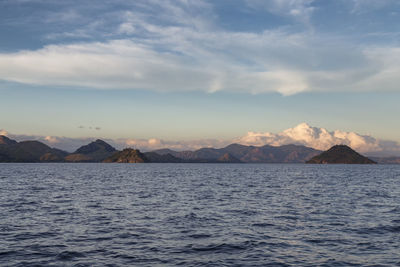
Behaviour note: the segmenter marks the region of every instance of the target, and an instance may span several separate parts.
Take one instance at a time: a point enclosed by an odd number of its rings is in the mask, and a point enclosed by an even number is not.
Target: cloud
[[[219,90],[252,93],[275,92],[287,95],[308,91],[356,91],[399,90],[397,85],[400,80],[398,60],[399,56],[399,48],[373,48],[350,52],[344,47],[321,47],[318,40],[311,41],[301,35],[291,35],[279,32],[265,32],[261,34],[239,33],[205,33],[185,32],[181,29],[165,29],[161,43],[170,51],[158,51],[151,42],[147,44],[128,40],[117,40],[104,43],[84,43],[68,45],[51,45],[35,51],[22,51],[15,53],[0,53],[0,79],[21,83],[38,85],[84,87],[103,89],[137,89],[159,91],[199,91],[214,92]],[[312,48],[310,42],[314,42],[320,48]],[[348,59],[341,62],[335,57]],[[156,33],[162,29],[153,29]]]
[[[379,140],[373,137],[366,135],[361,135],[354,132],[347,132],[336,130],[331,132],[323,128],[313,127],[305,123],[301,123],[295,127],[287,129],[280,133],[261,132],[249,132],[244,136],[234,140],[234,142],[246,145],[253,145],[260,146],[268,144],[268,145],[279,146],[289,144],[296,144],[311,147],[320,150],[326,150],[337,144],[345,144],[362,153],[377,155],[400,155],[400,144],[396,142],[392,141]]]
[[[246,0],[247,5],[253,8],[257,9],[261,7],[272,13],[274,13],[286,16],[290,16],[295,18],[309,25],[309,20],[312,14],[315,9],[312,5],[315,0],[273,0],[269,1],[257,0]]]
[[[125,89],[171,92],[201,91],[206,92],[224,91],[250,93],[278,92],[284,95],[313,91],[399,91],[400,74],[399,59],[399,46],[366,45],[354,44],[351,40],[333,35],[316,34],[312,31],[300,31],[294,32],[289,29],[277,28],[258,32],[232,31],[224,29],[219,26],[211,3],[203,1],[164,1],[154,0],[149,2],[139,1],[132,3],[126,11],[114,10],[104,14],[104,20],[94,19],[74,30],[49,34],[47,38],[57,38],[61,36],[82,37],[81,41],[76,43],[47,45],[40,49],[19,51],[11,53],[0,53],[0,80],[33,85],[50,86],[86,87],[104,90]],[[313,0],[277,0],[267,1],[247,0],[246,4],[258,9],[261,5],[268,11],[308,20],[314,11]],[[68,10],[62,13],[65,20],[85,17],[76,11]],[[94,39],[100,36],[102,41],[87,41],[90,36]],[[106,9],[107,5],[102,3],[100,10]],[[156,17],[154,10],[160,11]]]
[[[58,12],[50,13],[48,16],[44,18],[47,24],[48,23],[60,23],[58,22],[67,23],[76,23],[76,21],[79,21],[83,19],[81,14],[76,10],[72,9],[68,9],[68,10]]]
[[[0,135],[7,136],[8,136],[8,132],[2,129],[0,129]]]
[[[353,4],[352,11],[352,13],[358,13],[369,12],[374,10],[383,8],[393,3],[398,4],[398,0],[352,0],[348,2]]]
[[[118,32],[124,34],[131,34],[135,33],[136,28],[134,27],[133,23],[125,22],[119,25],[119,27]]]
[[[53,145],[61,142],[62,141],[58,138],[54,136],[47,136],[43,139],[46,140],[49,144],[53,144]]]
[[[277,91],[288,94],[305,90],[307,86],[299,73],[287,70],[255,71],[246,70],[245,66],[230,67],[229,65],[223,66],[222,59],[211,59],[207,62],[200,56],[194,60],[197,64],[173,54],[157,52],[144,45],[139,45],[131,41],[119,40],[106,43],[79,44],[64,46],[49,46],[37,51],[24,51],[13,54],[0,54],[0,78],[5,80],[36,85],[81,86],[103,89],[145,89],[161,91],[209,91],[226,90],[260,92]]]

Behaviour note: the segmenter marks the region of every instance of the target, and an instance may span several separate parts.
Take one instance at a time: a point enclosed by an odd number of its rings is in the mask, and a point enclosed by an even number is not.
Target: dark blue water
[[[0,164],[0,266],[250,266],[400,266],[400,165],[363,165],[215,164]]]

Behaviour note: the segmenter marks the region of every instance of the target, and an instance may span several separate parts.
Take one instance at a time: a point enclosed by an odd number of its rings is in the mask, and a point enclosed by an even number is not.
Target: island
[[[336,145],[327,150],[305,162],[311,164],[376,164],[376,162],[358,153],[346,145]]]

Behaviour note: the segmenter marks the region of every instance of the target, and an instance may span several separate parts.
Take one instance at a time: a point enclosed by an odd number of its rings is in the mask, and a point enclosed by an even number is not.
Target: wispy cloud
[[[48,45],[40,49],[0,54],[0,79],[26,84],[56,86],[85,87],[101,89],[137,89],[169,92],[174,91],[198,91],[213,92],[222,90],[227,91],[253,93],[276,92],[287,95],[310,91],[398,91],[400,82],[399,49],[396,45],[377,45],[353,43],[351,39],[316,33],[305,28],[301,31],[294,32],[280,28],[265,30],[260,32],[230,31],[222,28],[217,22],[217,16],[211,2],[203,1],[136,1],[128,5],[126,10],[114,10],[100,19],[96,16],[89,22],[71,31],[63,31],[49,34],[47,38],[74,37],[82,37],[80,42],[66,44]],[[315,9],[313,0],[278,0],[268,1],[246,0],[247,5],[256,8],[262,6],[269,12],[303,19],[308,23]],[[81,19],[82,15],[68,9],[61,17],[66,20],[77,18]],[[101,1],[98,8],[105,12],[106,3]],[[86,38],[96,39],[101,34],[101,41],[82,41]]]
[[[304,36],[294,36],[273,32],[258,34],[231,33],[207,34],[189,32],[186,36],[180,35],[184,40],[176,41],[167,36],[163,42],[165,47],[171,47],[170,52],[158,51],[150,44],[142,44],[129,40],[120,40],[103,43],[96,43],[48,46],[37,51],[25,51],[9,54],[0,54],[0,78],[4,80],[37,85],[81,86],[103,89],[145,89],[159,91],[203,91],[212,92],[220,90],[252,93],[277,92],[287,95],[307,91],[356,91],[399,90],[400,68],[398,64],[400,56],[400,48],[369,48],[352,52],[330,47],[311,49],[310,40],[306,40]],[[173,35],[174,30],[179,35],[180,29],[164,29]],[[203,46],[214,46],[207,51]],[[203,42],[203,45],[196,45],[196,41]],[[342,62],[335,57],[343,58]],[[263,53],[259,50],[268,49]]]
[[[377,9],[380,9],[392,4],[398,4],[400,3],[396,0],[350,0],[352,1],[347,1],[352,4],[352,13],[357,13],[370,12]]]
[[[304,23],[310,26],[310,19],[315,8],[312,4],[316,0],[273,0],[269,1],[257,0],[245,0],[248,6],[256,9],[263,8],[268,11],[274,13],[295,18],[295,19]]]

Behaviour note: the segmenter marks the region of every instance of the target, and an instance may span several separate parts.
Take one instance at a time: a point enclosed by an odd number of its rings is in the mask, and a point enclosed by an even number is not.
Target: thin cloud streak
[[[153,1],[149,4],[137,2],[141,9],[119,12],[122,18],[118,21],[91,21],[86,28],[73,31],[49,34],[47,38],[56,38],[60,35],[85,38],[99,35],[99,27],[107,29],[103,34],[109,40],[50,45],[37,50],[28,50],[0,54],[0,79],[25,84],[51,86],[85,87],[106,90],[118,89],[175,92],[198,91],[211,92],[222,91],[252,93],[278,92],[284,95],[313,91],[399,91],[400,67],[398,63],[400,58],[399,47],[394,46],[353,44],[351,39],[328,35],[318,34],[306,27],[303,31],[294,32],[278,28],[259,32],[233,31],[224,30],[219,26],[211,4],[204,1]],[[267,10],[294,17],[301,17],[308,22],[314,11],[313,0],[274,0],[267,5],[263,2]],[[81,18],[80,14],[73,10],[67,10],[62,19]],[[150,7],[164,10],[156,20]],[[248,0],[247,4],[256,8],[262,2]]]
[[[181,55],[156,51],[147,45],[128,40],[120,40],[103,43],[64,45],[52,45],[36,51],[23,51],[11,54],[0,54],[0,78],[4,80],[28,84],[54,86],[88,87],[102,89],[144,89],[156,91],[200,91],[213,92],[221,90],[252,93],[277,92],[286,95],[309,91],[399,91],[400,68],[398,64],[400,57],[400,48],[377,48],[365,49],[353,55],[349,55],[350,63],[356,66],[349,70],[347,64],[330,69],[324,66],[326,59],[319,57],[318,52],[332,58],[342,51],[312,51],[305,46],[288,44],[288,39],[279,47],[270,47],[271,53],[256,57],[264,42],[268,43],[276,38],[277,34],[258,36],[248,34],[247,43],[243,43],[242,34],[226,34],[221,36],[220,49],[233,52],[241,50],[253,64],[239,63],[236,58],[199,49],[198,53],[191,55],[193,60],[189,60],[189,52],[186,46],[179,48],[180,41],[175,52],[187,55]],[[300,57],[308,58],[315,61],[319,68],[314,68],[307,62],[292,62],[285,58],[277,58],[273,50],[284,54],[284,50],[297,50]],[[208,36],[210,43],[216,43],[216,36]],[[237,48],[225,44],[236,41]],[[268,67],[268,62],[275,62],[274,67]]]

